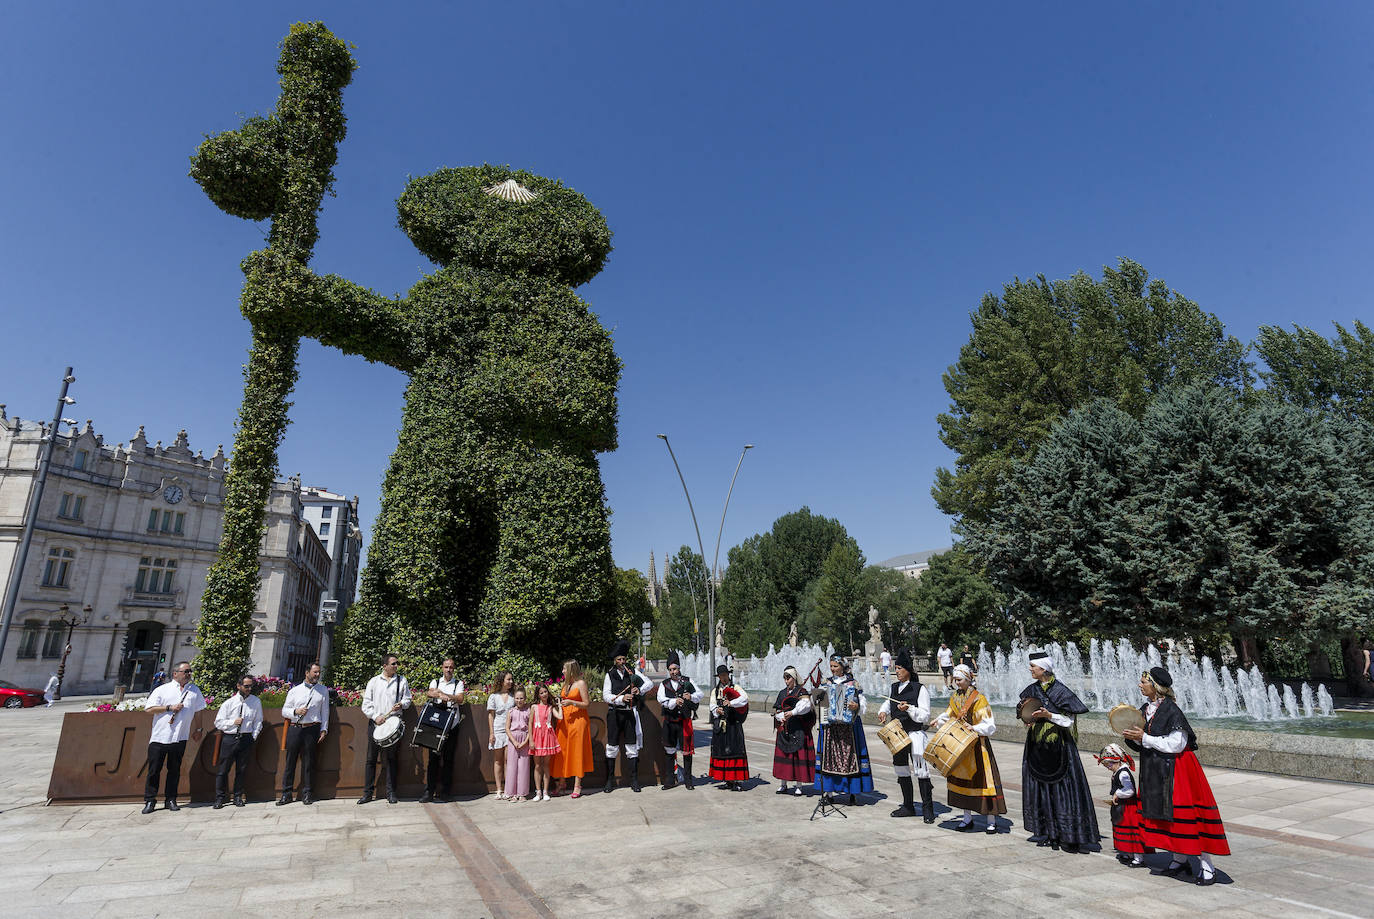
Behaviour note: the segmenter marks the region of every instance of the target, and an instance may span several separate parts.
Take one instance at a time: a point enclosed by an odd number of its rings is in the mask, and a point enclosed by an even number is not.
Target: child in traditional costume
[[[1076,715],[1087,712],[1087,708],[1069,688],[1056,680],[1050,656],[1041,650],[1030,654],[1030,668],[1034,681],[1021,692],[1020,699],[1034,699],[1033,723],[1028,728],[1023,764],[1023,823],[1036,844],[1078,853],[1083,845],[1096,845],[1100,837],[1092,795],[1077,749]]]
[[[1172,876],[1193,872],[1188,857],[1197,856],[1200,868],[1195,883],[1206,886],[1215,883],[1215,868],[1209,855],[1230,855],[1229,846],[1213,793],[1194,752],[1197,748],[1196,736],[1173,695],[1171,674],[1164,667],[1155,667],[1143,673],[1138,687],[1147,701],[1141,708],[1147,727],[1130,727],[1123,732],[1123,739],[1140,754],[1141,833],[1143,844],[1172,852],[1173,859],[1163,873]]]
[[[1117,861],[1132,867],[1144,867],[1143,855],[1154,850],[1144,845],[1140,830],[1141,814],[1140,801],[1135,780],[1132,771],[1135,765],[1134,760],[1115,743],[1106,746],[1096,757],[1099,764],[1112,771],[1111,793],[1106,802],[1111,810],[1113,848],[1117,851]]]
[[[985,696],[974,687],[974,674],[967,665],[961,664],[951,670],[955,691],[951,695],[947,710],[934,722],[937,728],[952,718],[963,719],[979,737],[976,747],[957,764],[946,777],[947,799],[950,806],[964,810],[956,829],[964,833],[973,830],[973,813],[986,815],[985,831],[994,835],[997,831],[997,816],[1008,811],[991,740],[996,728],[993,713]]]

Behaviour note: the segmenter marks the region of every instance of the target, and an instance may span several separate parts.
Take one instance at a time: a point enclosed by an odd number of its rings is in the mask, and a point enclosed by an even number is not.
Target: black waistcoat
[[[918,680],[914,679],[907,682],[905,690],[899,690],[900,683],[893,683],[890,690],[889,695],[895,700],[908,703],[912,709],[919,707],[919,700],[921,685]],[[894,717],[899,719],[906,732],[925,731],[925,723],[915,721],[907,712],[903,712],[896,707],[896,702],[892,702],[889,709]]]
[[[638,683],[635,671],[628,669],[623,673],[617,669],[612,669],[609,673],[609,677],[612,696],[622,695]],[[642,693],[634,698],[636,706],[642,702]],[[629,707],[611,705],[612,709]]]
[[[683,677],[676,681],[666,678],[661,685],[667,698],[673,698],[685,693],[691,693],[695,691],[690,681]],[[662,718],[665,724],[681,722],[684,716],[684,710],[693,704],[689,702],[681,701],[674,708],[661,707]]]
[[[1131,747],[1140,752],[1138,792],[1144,817],[1155,820],[1173,820],[1173,791],[1175,763],[1179,755],[1160,752],[1133,741],[1127,741]],[[1182,711],[1172,699],[1164,698],[1160,703],[1153,718],[1146,717],[1145,733],[1151,736],[1162,737],[1177,731],[1183,731],[1186,740],[1185,751],[1197,749],[1196,736]],[[1146,714],[1148,704],[1141,707],[1142,715]]]

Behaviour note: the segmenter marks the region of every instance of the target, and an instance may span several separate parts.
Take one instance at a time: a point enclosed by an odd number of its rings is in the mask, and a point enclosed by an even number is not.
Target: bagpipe
[[[711,717],[713,730],[721,730],[730,720],[731,712],[736,712],[735,723],[742,723],[747,717],[747,708],[733,709],[728,703],[740,697],[741,692],[733,686],[717,686],[712,690],[711,703]],[[721,709],[721,715],[716,714],[717,709]]]

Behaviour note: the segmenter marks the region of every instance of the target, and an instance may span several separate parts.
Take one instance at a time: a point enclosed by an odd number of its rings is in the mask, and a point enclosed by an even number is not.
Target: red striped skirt
[[[719,781],[745,781],[749,779],[749,774],[747,758],[743,756],[737,757],[720,757],[712,756],[709,765],[709,777]]]
[[[1144,845],[1183,855],[1198,855],[1204,853],[1229,856],[1230,851],[1225,832],[1214,797],[1200,764],[1193,751],[1185,751],[1177,756],[1174,766],[1173,795],[1173,819],[1166,821],[1141,817],[1140,834]]]
[[[815,763],[816,753],[813,738],[807,730],[803,746],[795,753],[787,753],[781,750],[775,739],[775,746],[772,775],[784,782],[813,783],[815,775]]]
[[[1112,826],[1112,840],[1114,849],[1118,852],[1130,854],[1142,854],[1155,851],[1145,844],[1141,832],[1141,809],[1138,797],[1132,797],[1120,803],[1120,821],[1114,820]],[[1116,808],[1113,808],[1113,816],[1116,817]]]

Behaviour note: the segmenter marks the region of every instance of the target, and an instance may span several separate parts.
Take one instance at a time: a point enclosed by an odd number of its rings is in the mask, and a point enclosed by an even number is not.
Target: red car
[[[7,681],[0,680],[0,703],[6,708],[32,707],[44,703],[43,691],[39,690],[22,688]]]

